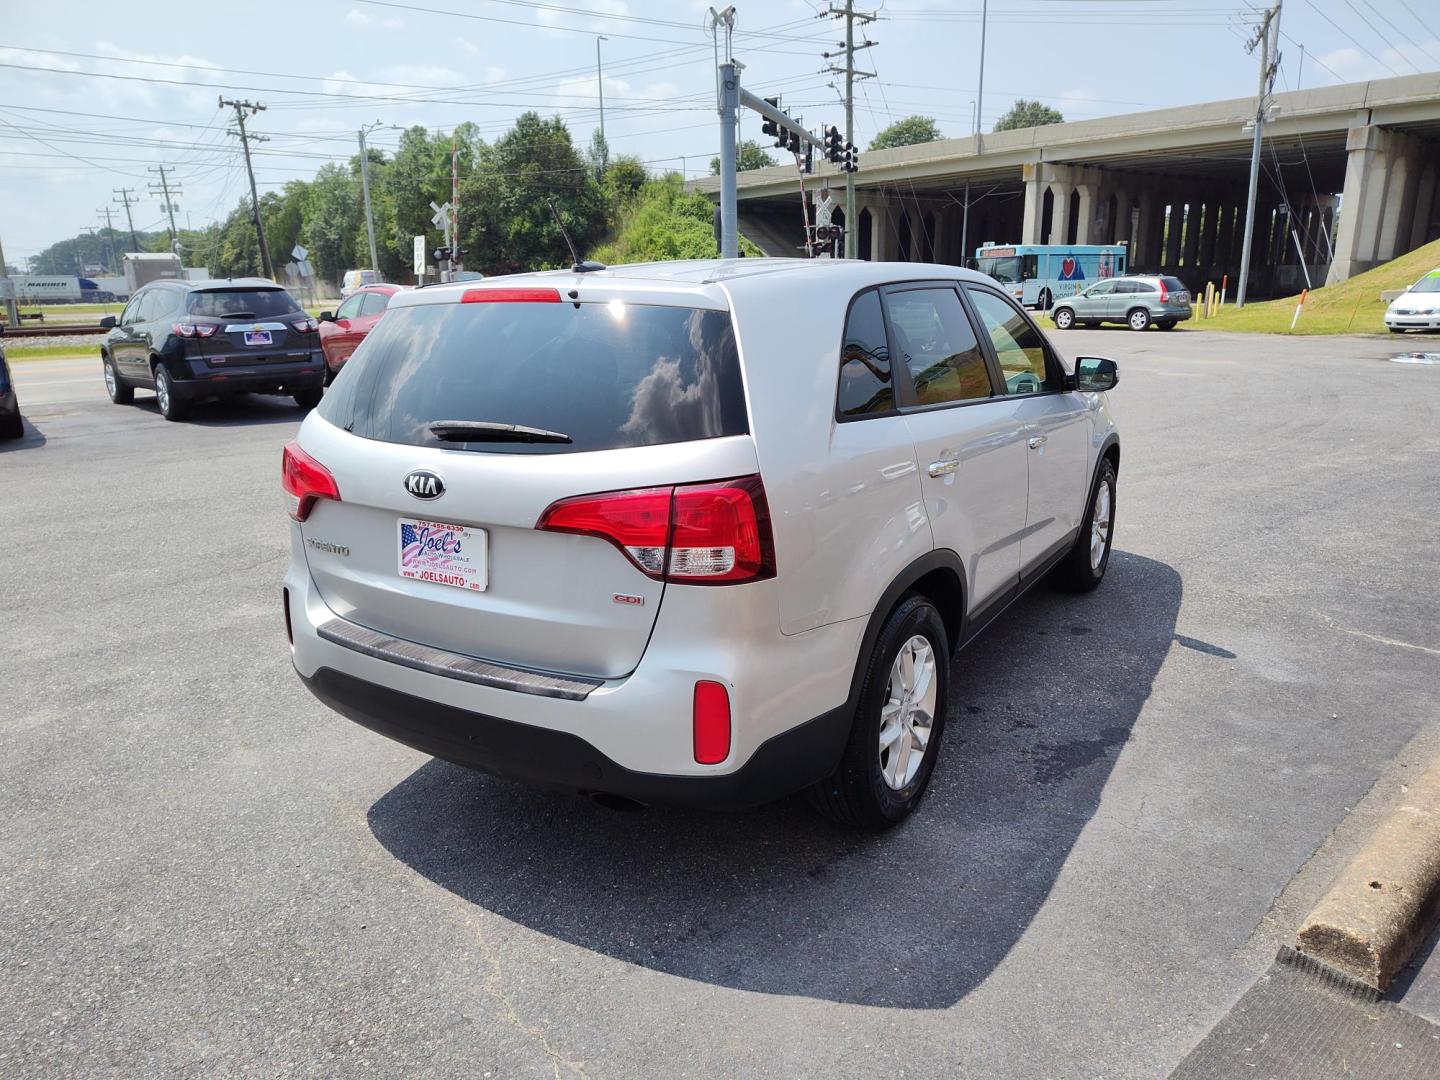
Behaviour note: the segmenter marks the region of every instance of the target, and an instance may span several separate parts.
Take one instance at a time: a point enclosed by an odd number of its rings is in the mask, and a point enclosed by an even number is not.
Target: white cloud
[[[1355,81],[1393,77],[1397,74],[1402,75],[1414,74],[1417,68],[1422,72],[1433,71],[1436,66],[1436,57],[1440,57],[1440,39],[1432,38],[1426,41],[1407,42],[1395,48],[1387,48],[1374,56],[1368,55],[1357,48],[1347,46],[1312,58],[1319,68],[1320,79],[1313,69],[1305,72],[1302,78],[1302,86],[1329,79],[1332,72],[1346,81]]]
[[[371,16],[357,9],[351,9],[345,15],[344,20],[347,24],[354,27],[363,28],[369,26],[373,21]]]

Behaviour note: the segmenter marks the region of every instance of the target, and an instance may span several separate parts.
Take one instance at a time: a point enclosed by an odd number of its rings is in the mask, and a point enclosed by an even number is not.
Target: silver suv
[[[1171,276],[1132,276],[1100,280],[1080,293],[1058,301],[1050,313],[1057,329],[1067,330],[1078,324],[1091,328],[1105,322],[1127,324],[1131,330],[1143,331],[1153,324],[1164,330],[1171,330],[1180,322],[1192,318],[1191,296],[1181,280]]]
[[[606,801],[755,805],[807,787],[820,808],[858,828],[887,828],[912,811],[930,780],[950,706],[950,657],[1014,599],[1049,572],[1072,589],[1093,589],[1107,570],[1120,446],[1104,393],[1118,378],[1112,361],[1088,357],[1068,371],[1029,318],[985,276],[941,265],[745,259],[552,272],[400,293],[283,453],[283,481],[294,525],[283,599],[296,671],[318,698],[360,724],[430,754],[495,774],[582,790]]]

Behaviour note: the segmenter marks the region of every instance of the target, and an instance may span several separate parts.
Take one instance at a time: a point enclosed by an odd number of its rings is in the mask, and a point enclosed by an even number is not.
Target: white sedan
[[[1384,316],[1385,324],[1392,333],[1401,333],[1407,330],[1440,330],[1440,268],[1429,271],[1390,304]]]

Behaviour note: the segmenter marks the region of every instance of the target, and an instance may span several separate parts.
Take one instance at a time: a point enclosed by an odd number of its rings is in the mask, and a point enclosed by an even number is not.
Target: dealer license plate
[[[424,519],[401,517],[399,521],[399,542],[398,567],[401,577],[476,591],[485,591],[488,583],[488,535],[486,530]]]
[[[244,344],[247,346],[268,346],[272,344],[272,336],[270,330],[252,330],[244,332]]]

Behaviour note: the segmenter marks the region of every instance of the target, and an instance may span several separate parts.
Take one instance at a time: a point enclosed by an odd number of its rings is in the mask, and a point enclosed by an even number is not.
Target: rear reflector
[[[504,302],[521,303],[530,302],[560,302],[559,290],[542,288],[483,288],[468,290],[462,294],[461,303]]]
[[[693,728],[694,758],[698,764],[712,765],[721,763],[730,755],[731,727],[730,708],[727,690],[723,684],[711,681],[697,681],[694,689]]]
[[[691,584],[728,584],[771,578],[775,573],[774,547],[765,493],[758,475],[728,481],[604,493],[568,498],[550,505],[537,523],[536,529],[593,536],[607,541],[623,551],[642,572],[657,580]]]
[[[301,449],[296,441],[292,440],[285,445],[282,456],[282,485],[290,497],[288,510],[293,519],[299,522],[305,521],[317,500],[323,498],[340,501],[340,494],[336,482],[328,469]]]
[[[288,586],[282,589],[282,602],[287,640],[293,647],[293,629],[289,603],[290,599],[289,595]]]

